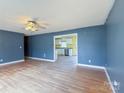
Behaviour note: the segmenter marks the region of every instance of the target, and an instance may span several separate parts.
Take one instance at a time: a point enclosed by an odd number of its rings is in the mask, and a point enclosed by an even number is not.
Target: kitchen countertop
[[[58,49],[73,49],[71,48],[55,48]]]

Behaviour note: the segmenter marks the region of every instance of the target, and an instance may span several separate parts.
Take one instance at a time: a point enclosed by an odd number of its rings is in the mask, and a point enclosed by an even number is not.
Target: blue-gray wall
[[[106,61],[106,31],[104,30],[104,26],[94,26],[96,27],[91,27],[78,29],[66,31],[53,33],[44,34],[31,36],[29,38],[29,55],[27,56],[33,57],[49,59],[54,59],[53,46],[53,37],[56,35],[61,35],[66,34],[77,33],[78,35],[78,62],[81,64],[88,64],[93,65],[104,66]],[[88,60],[91,59],[92,61],[92,63],[89,63]],[[44,57],[44,52],[46,55],[46,57]]]
[[[11,32],[0,30],[0,60],[3,59],[3,62],[0,62],[1,63],[9,62],[14,61],[15,61],[19,60],[24,59],[24,51],[23,44],[24,46],[23,41],[24,41],[23,38],[24,40],[24,35],[22,34]],[[22,48],[20,48],[21,45]]]
[[[108,55],[107,57],[108,67],[107,67],[112,81],[116,80],[117,81],[121,83],[120,90],[119,89],[118,93],[124,93],[124,68],[123,70],[124,66],[124,0],[116,0],[114,7],[111,12],[108,19],[106,24],[107,30],[107,51],[108,51],[107,55]]]

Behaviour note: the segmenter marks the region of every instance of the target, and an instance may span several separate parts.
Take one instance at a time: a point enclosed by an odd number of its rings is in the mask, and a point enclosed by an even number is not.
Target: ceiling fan
[[[44,21],[40,21],[39,18],[33,18],[25,16],[21,16],[19,19],[21,24],[25,25],[24,26],[24,29],[28,31],[34,32],[39,30],[40,29],[46,29],[47,28],[49,24],[48,23]]]

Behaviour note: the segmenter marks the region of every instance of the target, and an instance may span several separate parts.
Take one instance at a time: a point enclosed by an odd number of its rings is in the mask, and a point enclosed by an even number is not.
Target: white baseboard
[[[8,65],[17,63],[24,62],[24,59],[20,60],[14,61],[4,63],[0,63],[0,66]]]
[[[55,62],[55,60],[46,59],[34,57],[28,57],[26,58],[37,60],[50,62]]]
[[[88,65],[82,64],[77,64],[77,65],[86,67],[98,69],[103,69],[104,70],[106,75],[111,88],[112,88],[112,92],[115,93],[116,93],[114,87],[112,83],[109,75],[105,67],[99,66]]]
[[[113,85],[109,75],[107,71],[107,69],[104,69],[106,75],[109,83],[112,89],[112,92],[115,93],[116,93]]]
[[[77,64],[78,66],[82,66],[92,68],[99,69],[103,69],[104,71],[105,67],[99,66],[90,65],[82,64]]]

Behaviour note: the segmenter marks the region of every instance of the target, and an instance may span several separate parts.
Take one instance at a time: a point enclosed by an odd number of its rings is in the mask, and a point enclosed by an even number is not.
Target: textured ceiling
[[[27,34],[25,35],[30,35],[46,33],[55,32],[72,29],[86,27],[91,26],[100,25],[104,24],[112,7],[114,0],[0,0],[0,29],[12,31]],[[25,16],[33,18],[40,18],[38,19],[46,22],[50,25],[46,28],[48,29],[41,29],[37,32],[32,32],[24,30],[24,29],[23,25],[19,22],[19,17],[21,16]]]

